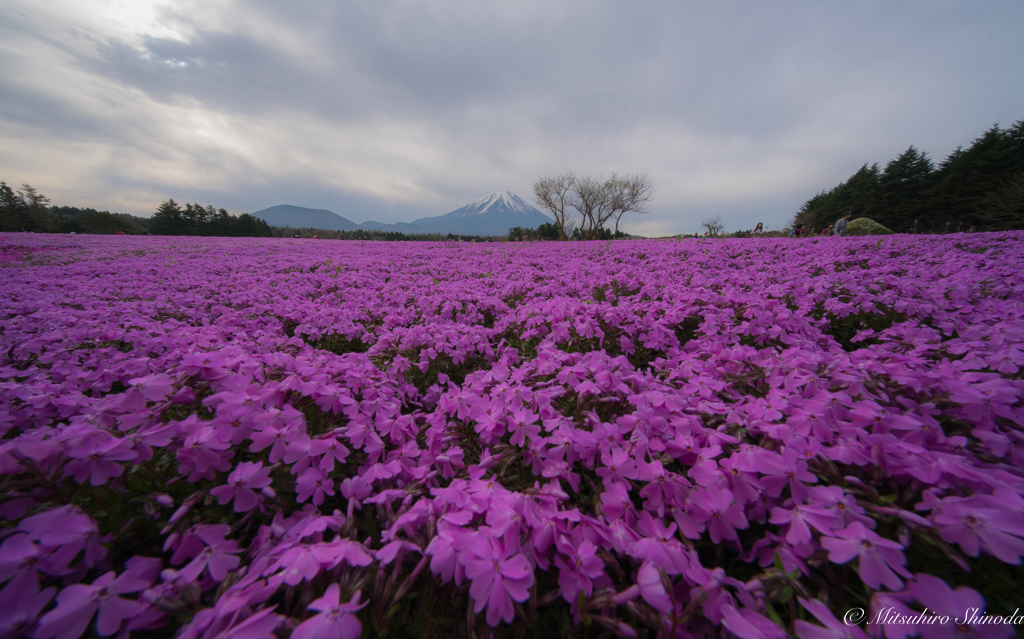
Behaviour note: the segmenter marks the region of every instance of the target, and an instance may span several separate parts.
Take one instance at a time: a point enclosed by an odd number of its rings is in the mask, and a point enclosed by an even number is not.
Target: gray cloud
[[[806,198],[843,180],[865,162],[885,162],[913,143],[939,159],[996,123],[1013,124],[1024,101],[1018,26],[1024,10],[1017,2],[703,3],[649,2],[311,2],[133,3],[131,19],[104,14],[106,3],[50,4],[13,0],[0,27],[0,87],[0,176],[9,182],[28,181],[53,197],[78,197],[78,204],[151,211],[162,198],[195,199],[236,210],[252,210],[284,202],[332,209],[353,219],[406,220],[446,212],[493,189],[506,188],[528,196],[535,177],[571,168],[588,173],[648,170],[658,186],[654,211],[634,225],[654,233],[695,230],[705,214],[721,213],[730,227],[783,226]]]

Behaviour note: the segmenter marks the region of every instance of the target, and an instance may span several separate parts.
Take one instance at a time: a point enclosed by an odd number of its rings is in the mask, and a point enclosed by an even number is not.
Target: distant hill
[[[533,228],[554,221],[513,193],[506,191],[496,191],[461,208],[440,216],[415,219],[413,224],[427,229],[433,232],[482,235],[506,235],[512,227]]]
[[[361,229],[399,232],[407,234],[428,234],[432,233],[491,236],[506,235],[512,227],[533,228],[554,221],[513,193],[506,191],[496,191],[463,207],[440,216],[419,218],[413,222],[386,223],[369,221],[358,224],[331,211],[322,209],[312,209],[290,205],[277,205],[251,214],[273,226],[298,228],[302,227],[349,231]]]
[[[274,206],[252,213],[253,216],[262,219],[272,226],[299,228],[303,227],[321,229],[350,231],[359,229],[359,225],[354,222],[331,211],[323,209],[313,209],[291,205],[284,204]]]

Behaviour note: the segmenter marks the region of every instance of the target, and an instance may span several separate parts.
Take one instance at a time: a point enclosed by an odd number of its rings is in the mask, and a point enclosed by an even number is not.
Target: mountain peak
[[[541,224],[551,222],[551,219],[513,193],[499,189],[463,207],[440,216],[415,220],[414,224],[445,232],[487,235],[505,235],[511,227],[535,228]]]
[[[498,211],[528,214],[537,210],[513,193],[506,190],[499,190],[491,193],[449,214],[454,216],[465,217],[488,214]]]

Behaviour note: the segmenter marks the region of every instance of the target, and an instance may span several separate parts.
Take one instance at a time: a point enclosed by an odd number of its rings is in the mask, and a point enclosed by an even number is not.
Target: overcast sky
[[[744,1],[484,0],[389,1],[263,0],[0,0],[0,178],[13,186],[27,182],[58,203],[148,215],[167,197],[248,212],[283,203],[332,210],[352,220],[393,222],[446,213],[495,190],[508,189],[531,201],[534,180],[571,169],[580,174],[648,172],[656,188],[651,214],[623,222],[627,231],[652,235],[696,231],[702,218],[721,214],[727,229],[784,227],[806,199],[845,180],[864,163],[885,163],[913,144],[938,162],[997,123],[1007,128],[1024,117],[1024,3],[1019,0]]]

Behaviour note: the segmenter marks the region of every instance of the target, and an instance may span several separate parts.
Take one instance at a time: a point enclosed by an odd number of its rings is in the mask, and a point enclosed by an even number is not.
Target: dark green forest
[[[895,232],[904,233],[936,233],[960,231],[991,231],[1024,229],[1024,119],[1007,130],[994,125],[967,148],[959,147],[936,166],[928,155],[912,145],[904,152],[881,168],[878,164],[864,165],[846,181],[813,197],[804,204],[796,215],[793,224],[805,224],[812,234],[835,221],[848,211],[856,218],[870,218]]]
[[[149,220],[148,233],[156,235],[221,236],[244,237],[273,237],[272,228],[263,220],[246,213],[236,216],[231,215],[224,208],[216,209],[212,206],[204,207],[198,204],[187,203],[183,206],[171,199],[160,204],[154,214]]]
[[[16,190],[0,180],[0,232],[45,232],[90,234],[235,236],[240,237],[270,237],[274,235],[272,228],[263,221],[247,213],[236,216],[229,214],[225,209],[188,203],[182,206],[170,199],[162,203],[152,217],[146,218],[120,213],[68,206],[48,206],[51,200],[26,183]]]

